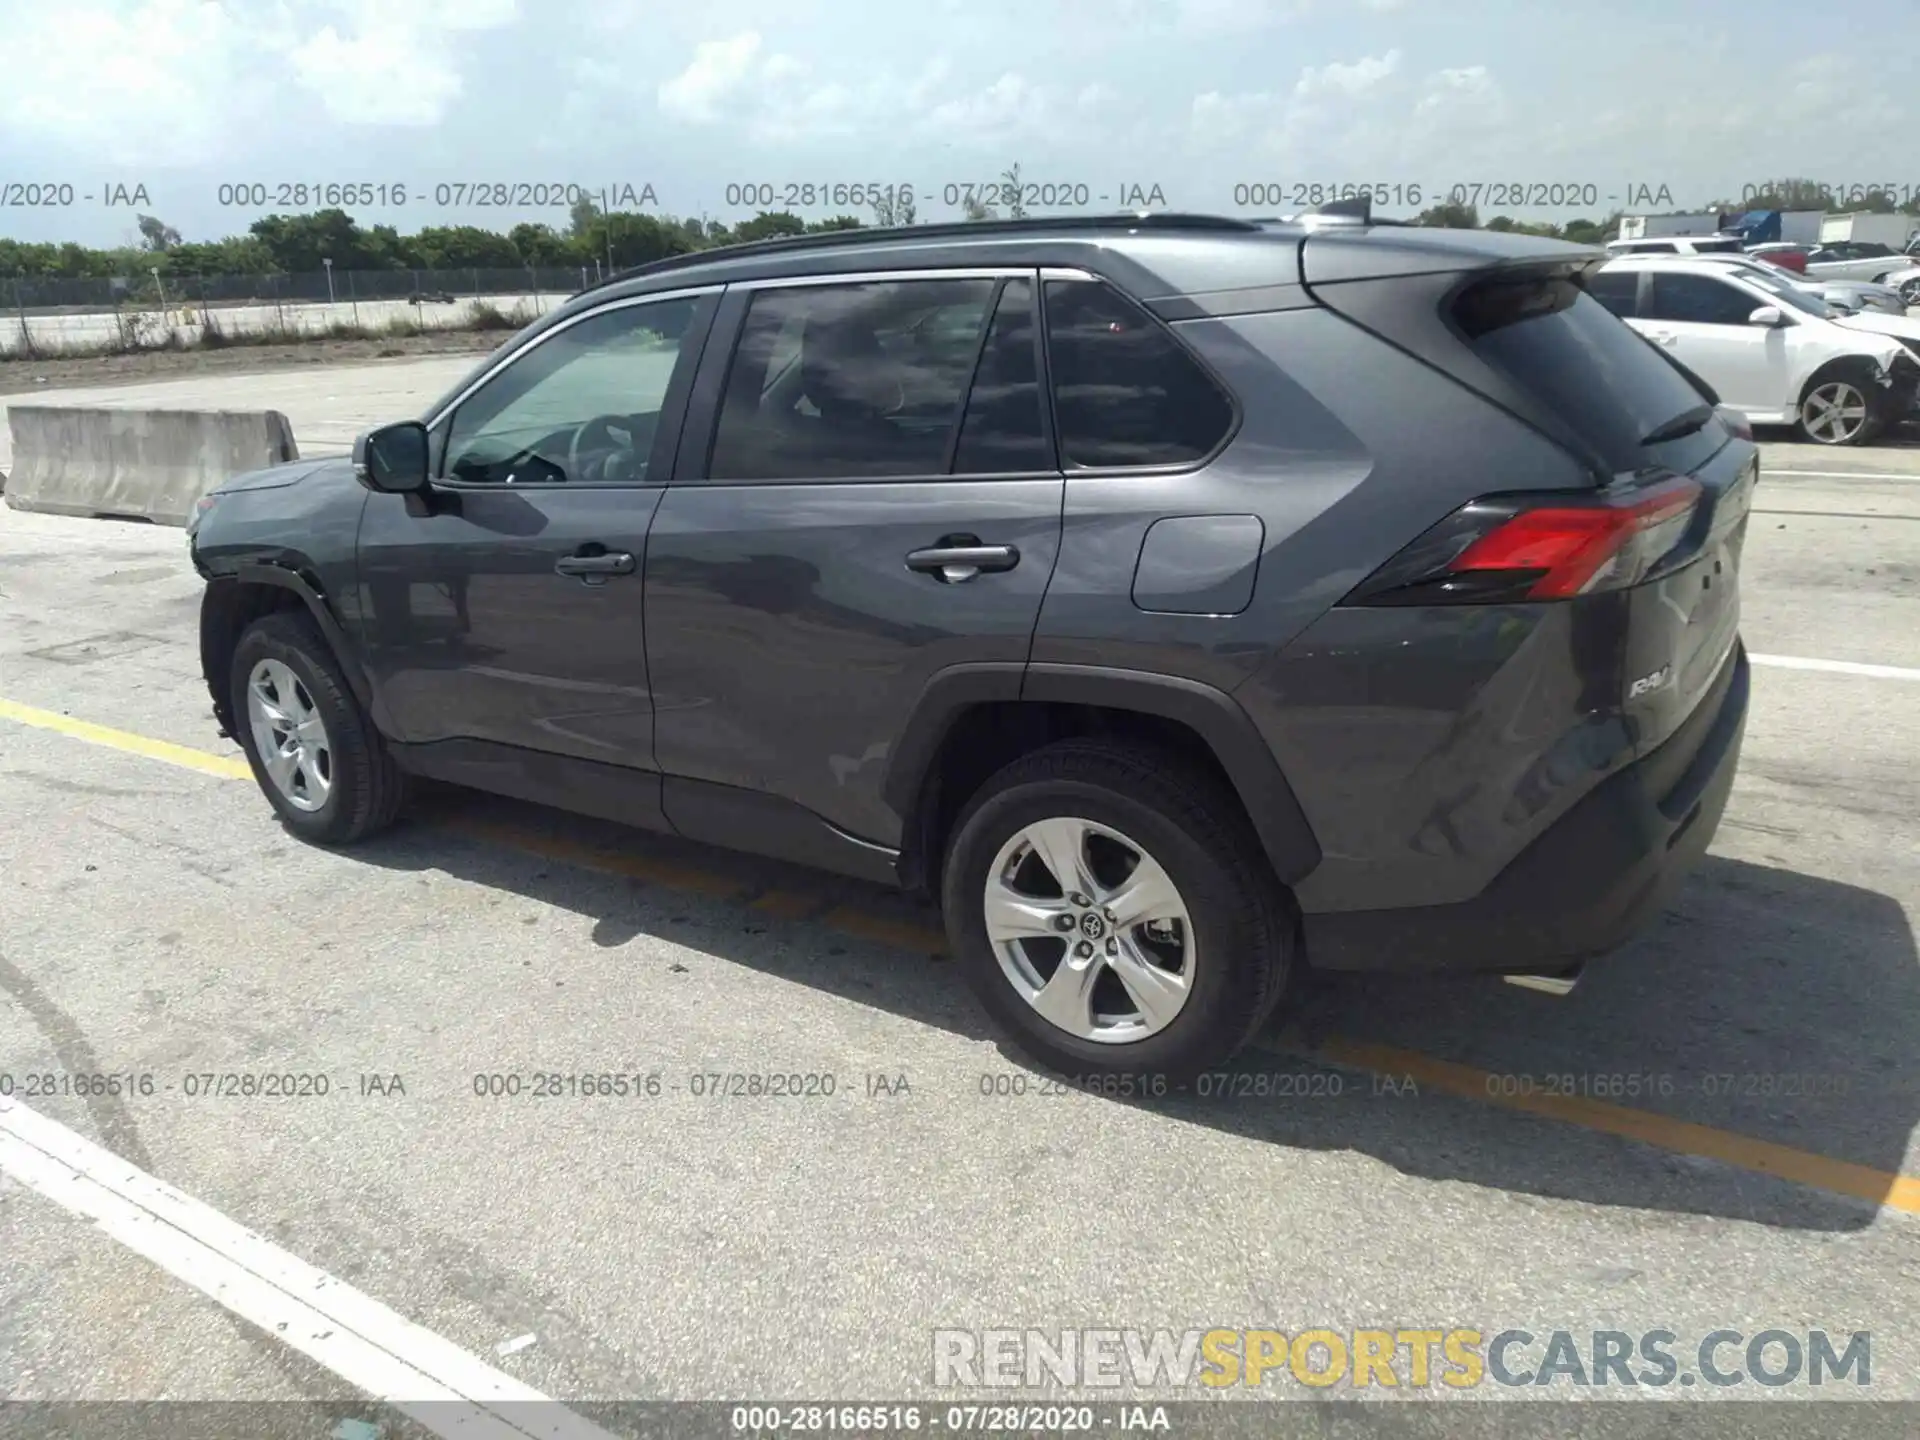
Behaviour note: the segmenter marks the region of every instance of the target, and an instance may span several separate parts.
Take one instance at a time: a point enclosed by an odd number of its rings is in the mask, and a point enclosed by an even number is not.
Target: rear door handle
[[[636,568],[635,556],[626,552],[599,552],[565,556],[556,561],[554,568],[559,575],[578,577],[590,583],[601,583],[608,576],[632,574]]]
[[[970,536],[946,537],[939,545],[910,552],[905,559],[908,568],[917,572],[933,574],[944,583],[962,583],[983,572],[1003,572],[1013,569],[1019,562],[1019,551],[1011,545],[987,545]]]

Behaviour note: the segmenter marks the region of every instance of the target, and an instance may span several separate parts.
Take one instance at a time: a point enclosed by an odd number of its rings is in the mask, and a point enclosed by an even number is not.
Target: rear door
[[[1024,664],[1058,550],[1063,486],[1040,397],[1035,272],[1018,268],[767,282],[730,288],[697,380],[678,466],[652,526],[645,576],[649,667],[659,706],[656,739],[670,820],[685,834],[746,846],[753,837],[726,831],[759,811],[767,831],[808,816],[869,845],[899,848],[901,820],[880,793],[892,749],[930,678],[946,667],[981,662]]]

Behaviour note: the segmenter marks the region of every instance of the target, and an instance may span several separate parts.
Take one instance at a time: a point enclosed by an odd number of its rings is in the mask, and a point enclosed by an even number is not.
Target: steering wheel
[[[589,448],[624,449],[631,450],[631,441],[636,427],[626,417],[603,415],[585,422],[576,428],[569,439],[567,462],[568,479],[580,478],[580,455],[582,450]],[[615,436],[616,429],[626,430],[630,442],[624,446]],[[601,445],[589,446],[589,440],[602,441]]]

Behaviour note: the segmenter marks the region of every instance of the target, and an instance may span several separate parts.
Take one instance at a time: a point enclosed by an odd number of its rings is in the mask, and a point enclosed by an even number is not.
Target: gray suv
[[[1186,1073],[1221,1062],[1269,1020],[1294,966],[1493,972],[1562,984],[1630,934],[1711,840],[1731,787],[1748,700],[1735,580],[1758,460],[1750,438],[1705,389],[1585,293],[1600,252],[1532,237],[1375,224],[1363,204],[1275,223],[1168,214],[848,231],[678,256],[585,291],[513,338],[422,416],[363,435],[352,458],[294,463],[232,480],[201,504],[190,545],[205,581],[200,647],[214,707],[288,829],[323,845],[362,840],[396,818],[408,776],[432,777],[928,893],[941,903],[955,956],[988,1010],[1038,1059],[1065,1074]]]

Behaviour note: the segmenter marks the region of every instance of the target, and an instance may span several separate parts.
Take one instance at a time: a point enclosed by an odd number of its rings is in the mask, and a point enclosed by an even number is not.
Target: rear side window
[[[1573,280],[1561,278],[1494,279],[1469,287],[1454,303],[1455,322],[1477,354],[1553,411],[1618,474],[1658,463],[1689,471],[1719,447],[1722,440],[1712,425],[1651,447],[1642,442],[1658,428],[1703,404],[1702,394],[1656,350]]]
[[[768,289],[753,295],[730,369],[711,456],[710,475],[714,481],[779,481],[944,475],[998,287],[992,278],[806,286]]]
[[[1061,460],[1066,469],[1099,469],[1190,464],[1210,455],[1231,430],[1235,416],[1230,400],[1170,332],[1148,313],[1102,282],[1066,280],[1046,282],[1046,333]]]

